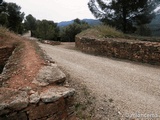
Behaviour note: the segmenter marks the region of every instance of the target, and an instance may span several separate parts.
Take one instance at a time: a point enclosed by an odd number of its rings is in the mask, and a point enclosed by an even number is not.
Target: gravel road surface
[[[57,46],[53,46],[44,44],[40,44],[43,50],[45,50],[48,55],[60,66],[70,74],[71,78],[78,80],[87,86],[93,93],[100,103],[103,99],[109,100],[107,99],[113,100],[113,103],[117,110],[126,117],[137,117],[145,118],[145,117],[153,119],[154,118],[160,117],[160,67],[127,61],[125,60],[114,59],[98,56],[91,55],[83,53],[75,49],[74,43],[62,43],[62,45]]]

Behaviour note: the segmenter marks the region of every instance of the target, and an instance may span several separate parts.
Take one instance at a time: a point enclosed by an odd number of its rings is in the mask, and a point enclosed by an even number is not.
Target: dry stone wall
[[[8,89],[6,88],[0,89],[0,93],[6,94],[5,95],[6,98],[3,97],[5,96],[0,95],[0,120],[39,120],[37,119],[44,120],[61,120],[63,119],[68,120],[72,117],[73,117],[74,110],[73,107],[73,99],[74,89],[67,88],[63,87],[52,87],[48,89],[45,89],[47,90],[41,92],[37,92],[33,90],[29,90],[29,93],[27,93],[27,91],[22,90]]]
[[[47,65],[42,68],[37,76],[33,81],[33,85],[34,84],[40,87],[33,89],[31,88],[33,87],[27,86],[25,88],[19,89],[15,89],[3,87],[0,88],[0,120],[60,120],[64,119],[65,120],[69,120],[73,118],[74,116],[74,96],[75,90],[71,88],[68,88],[57,84],[60,84],[64,82],[66,77],[64,73],[55,65]],[[46,68],[50,68],[45,72]]]
[[[82,51],[88,53],[102,55],[109,57],[113,57],[122,59],[126,59],[134,61],[146,63],[160,65],[160,43],[158,42],[139,41],[135,40],[129,40],[123,39],[109,38],[99,39],[88,37],[84,37],[76,36],[76,47],[80,49]]]
[[[71,88],[67,87],[64,87],[63,85],[66,79],[66,75],[62,72],[54,62],[48,58],[46,58],[46,62],[47,61],[35,76],[35,78],[31,81],[30,85],[23,85],[26,87],[21,87],[17,89],[16,88],[12,88],[8,86],[7,85],[8,76],[5,71],[6,71],[11,68],[9,68],[5,68],[5,69],[0,76],[0,120],[68,120],[75,119],[74,116],[74,96],[75,90]],[[14,64],[10,64],[11,57],[19,53],[13,49],[15,48],[11,47],[1,47],[0,50],[0,65],[5,65],[6,62],[10,67],[15,67]],[[26,79],[22,79],[23,82]]]

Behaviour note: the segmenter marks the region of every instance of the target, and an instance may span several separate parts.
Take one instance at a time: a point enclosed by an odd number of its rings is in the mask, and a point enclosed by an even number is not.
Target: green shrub
[[[146,25],[142,25],[138,27],[136,32],[134,32],[138,35],[143,36],[151,36],[152,33],[151,32],[150,28]]]

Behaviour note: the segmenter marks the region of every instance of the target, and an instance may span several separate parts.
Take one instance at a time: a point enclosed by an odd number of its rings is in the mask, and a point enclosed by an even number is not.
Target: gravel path
[[[113,103],[117,110],[125,116],[130,117],[147,117],[154,118],[160,116],[160,67],[153,66],[144,64],[140,64],[123,60],[111,59],[104,57],[97,56],[85,54],[79,51],[74,48],[74,43],[64,43],[58,46],[52,46],[43,44],[39,44],[53,60],[70,74],[70,76],[76,80],[78,80],[85,84],[94,94],[97,99],[101,102],[105,99],[108,100],[108,99],[113,100]]]

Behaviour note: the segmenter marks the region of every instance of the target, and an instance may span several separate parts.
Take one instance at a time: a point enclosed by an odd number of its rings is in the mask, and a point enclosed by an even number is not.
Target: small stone
[[[99,108],[103,111],[104,111],[104,108],[103,107]]]
[[[29,86],[27,86],[20,89],[22,91],[27,91],[27,92],[31,90],[32,88]]]
[[[57,64],[55,64],[51,63],[51,66],[56,67],[57,67]]]
[[[45,82],[40,82],[35,79],[31,82],[34,84],[41,86],[46,86],[50,84]]]
[[[36,93],[34,90],[30,90],[29,94],[32,94]]]
[[[121,115],[121,113],[122,112],[118,111],[118,114]]]
[[[34,92],[36,93],[31,94],[29,98],[31,100],[28,102],[35,104],[39,102],[40,98],[39,94],[37,93],[39,92]]]

